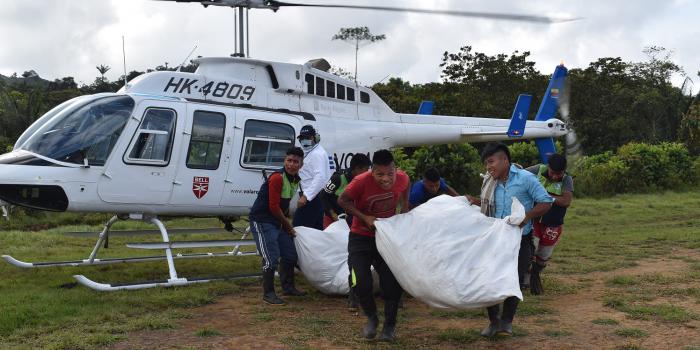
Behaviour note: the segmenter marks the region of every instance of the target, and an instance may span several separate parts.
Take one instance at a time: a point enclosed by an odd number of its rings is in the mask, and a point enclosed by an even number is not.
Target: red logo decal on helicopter
[[[193,187],[192,189],[195,196],[199,199],[200,199],[208,192],[209,182],[209,178],[207,177],[201,177],[195,176],[193,180]]]

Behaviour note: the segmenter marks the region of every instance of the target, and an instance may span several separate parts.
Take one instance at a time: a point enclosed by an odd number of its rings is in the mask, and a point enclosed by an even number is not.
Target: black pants
[[[307,204],[297,209],[294,215],[292,226],[303,226],[313,228],[319,230],[323,230],[323,209],[320,192],[313,200],[307,202]]]
[[[523,281],[523,277],[527,272],[531,264],[534,248],[532,234],[531,232],[521,238],[518,260],[518,271],[519,281]],[[512,296],[505,299],[503,303],[503,310],[500,319],[507,322],[512,322],[516,312],[519,301],[518,297]],[[492,322],[499,318],[499,313],[500,305],[495,305],[487,308],[489,318]]]
[[[379,276],[379,280],[385,301],[385,323],[393,325],[396,323],[396,318],[398,310],[399,300],[403,292],[401,287],[391,271],[377,250],[375,238],[361,235],[351,232],[349,236],[348,249],[349,256],[348,258],[351,271],[352,288],[359,301],[365,315],[369,316],[376,315],[377,309],[373,294],[373,279],[370,267],[373,265]]]

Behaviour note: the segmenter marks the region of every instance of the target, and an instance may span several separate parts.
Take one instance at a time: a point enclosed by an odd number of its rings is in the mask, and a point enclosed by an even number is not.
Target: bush
[[[523,141],[521,142],[516,142],[510,145],[509,148],[511,155],[511,161],[524,167],[533,166],[542,162],[538,149],[534,141]],[[560,141],[555,141],[555,148],[559,154],[563,151],[563,147]]]
[[[596,196],[604,196],[627,192],[630,188],[628,179],[629,167],[622,161],[616,157],[610,157],[604,156],[591,159],[588,156],[583,158],[576,164],[574,173],[575,181],[575,190],[577,194]],[[606,162],[601,161],[607,158]]]
[[[531,142],[517,142],[510,145],[509,148],[511,156],[511,162],[516,163],[524,167],[528,167],[537,164],[541,163],[539,152],[534,142],[530,141]]]
[[[700,184],[700,157],[693,159],[685,146],[679,143],[664,143],[658,144],[630,143],[619,148],[617,154],[610,151],[581,158],[569,165],[569,173],[574,177],[576,196],[607,196],[630,192],[646,192],[656,190],[680,190],[690,185]],[[465,144],[420,147],[410,156],[399,149],[394,151],[398,166],[402,168],[414,179],[418,179],[427,168],[436,167],[451,186],[461,193],[478,194],[482,180],[478,174],[485,170],[475,147]],[[534,142],[518,142],[510,146],[512,162],[526,166],[539,163],[539,155]]]
[[[582,158],[576,164],[572,173],[576,179],[576,189],[578,194],[598,196],[629,192],[646,192],[656,190],[681,189],[686,186],[696,183],[700,180],[700,165],[696,159],[695,164],[690,154],[684,145],[679,143],[662,143],[657,145],[638,143],[630,143],[620,147],[616,155],[610,152]]]
[[[665,180],[666,170],[663,158],[663,153],[659,148],[653,145],[641,143],[629,143],[618,148],[618,157],[629,167],[630,171],[629,176],[632,187],[640,191],[661,188],[662,184]]]
[[[677,143],[663,143],[658,145],[663,155],[662,161],[663,160],[666,171],[664,185],[669,188],[676,188],[686,184],[694,183],[695,177],[692,171],[688,171],[693,168],[693,160],[688,150],[683,144]]]
[[[700,184],[700,155],[699,157],[695,159],[691,168],[691,181],[690,183],[696,186]]]
[[[416,161],[410,157],[406,154],[403,148],[397,148],[392,150],[393,155],[395,164],[398,168],[404,171],[411,178],[416,178],[415,169],[416,165]]]
[[[12,140],[6,137],[0,136],[0,154],[8,153],[12,150],[14,143]]]

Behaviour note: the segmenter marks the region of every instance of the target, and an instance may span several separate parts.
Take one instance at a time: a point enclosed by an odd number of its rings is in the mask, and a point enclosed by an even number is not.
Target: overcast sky
[[[415,83],[439,81],[441,56],[444,51],[457,52],[461,46],[470,45],[477,51],[491,54],[530,51],[539,71],[548,75],[561,60],[569,67],[584,67],[599,57],[621,57],[628,62],[646,60],[642,50],[649,45],[663,46],[673,51],[672,60],[683,67],[699,89],[700,51],[700,0],[625,0],[553,1],[393,0],[342,0],[345,4],[395,6],[469,11],[506,12],[540,15],[583,17],[581,21],[549,25],[432,15],[333,9],[285,8],[276,13],[266,10],[250,11],[251,55],[255,58],[302,64],[309,59],[323,57],[333,65],[352,71],[354,67],[354,49],[351,45],[330,39],[342,27],[368,26],[374,34],[386,34],[387,40],[359,49],[359,81],[368,86],[389,76],[398,76]],[[126,39],[127,70],[143,70],[168,62],[172,67],[182,62],[194,46],[199,46],[193,56],[227,56],[234,51],[234,11],[227,8],[144,0],[3,0],[0,11],[0,74],[9,75],[32,69],[48,80],[72,75],[78,82],[91,83],[99,74],[94,66],[104,64],[113,68],[106,75],[113,80],[122,74],[122,34]],[[297,0],[306,3],[337,3],[341,0]]]

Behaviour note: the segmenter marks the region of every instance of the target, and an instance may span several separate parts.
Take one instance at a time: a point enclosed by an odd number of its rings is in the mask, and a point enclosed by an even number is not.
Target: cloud
[[[468,11],[503,12],[560,16],[585,17],[580,21],[551,25],[403,13],[304,8],[283,8],[276,13],[266,10],[251,10],[249,14],[251,33],[250,48],[253,57],[284,62],[303,63],[312,58],[325,57],[333,65],[353,72],[355,55],[353,46],[330,38],[342,27],[368,26],[373,33],[386,35],[388,39],[360,48],[358,59],[360,81],[369,85],[388,76],[398,76],[415,83],[438,81],[440,76],[439,64],[444,51],[457,52],[461,46],[471,45],[475,51],[492,54],[530,51],[540,71],[547,74],[563,59],[569,67],[583,67],[600,57],[620,57],[628,61],[644,60],[643,47],[651,45],[665,46],[675,52],[672,58],[693,76],[700,67],[700,48],[696,45],[698,34],[695,16],[700,10],[699,2],[676,0],[671,2],[622,0],[618,1],[593,0],[586,2],[519,1],[395,0],[347,0],[352,4],[390,6]],[[167,62],[171,66],[178,65],[196,44],[198,48],[194,55],[227,56],[234,52],[234,11],[228,8],[204,7],[197,4],[139,0],[55,0],[48,2],[14,0],[5,2],[0,10],[0,31],[6,39],[0,52],[0,73],[7,74],[33,69],[47,79],[71,76],[88,84],[98,75],[95,66],[103,63],[113,68],[106,75],[114,80],[123,73],[121,38],[126,36],[127,70],[144,70]],[[322,0],[297,0],[306,3],[329,2]]]
[[[15,1],[5,2],[0,12],[0,31],[5,39],[2,43],[3,48],[0,52],[0,72],[7,74],[33,69],[43,76],[54,78],[84,73],[87,64],[96,73],[94,66],[100,63],[101,54],[96,48],[98,44],[95,34],[105,26],[117,20],[110,3],[86,0],[68,1],[36,2]]]

